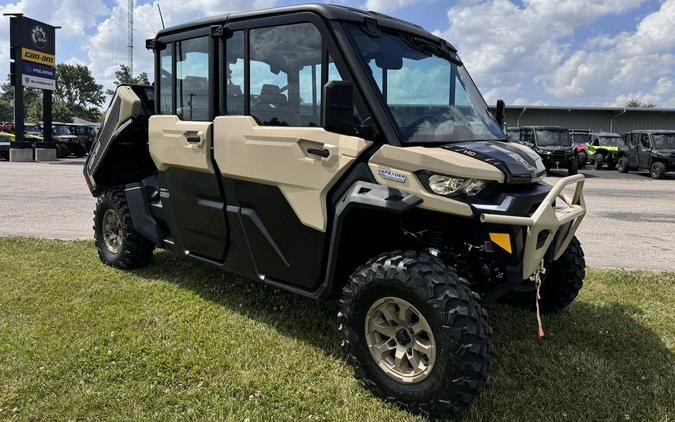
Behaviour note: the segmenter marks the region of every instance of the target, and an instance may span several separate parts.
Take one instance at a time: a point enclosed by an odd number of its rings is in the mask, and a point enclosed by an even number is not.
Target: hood
[[[471,142],[464,142],[454,143],[443,146],[443,148],[448,150],[466,155],[493,165],[500,169],[505,174],[505,183],[510,184],[531,183],[539,181],[545,176],[546,170],[540,157],[533,150],[526,146],[517,143],[505,141],[473,141]]]
[[[78,138],[77,136],[73,135],[56,135],[53,137],[57,139],[68,140],[77,140]]]
[[[657,154],[668,155],[675,155],[675,149],[666,148],[663,148],[659,149],[654,149],[654,150]]]
[[[555,145],[551,146],[536,146],[537,149],[545,151],[571,151],[572,147],[570,146],[558,145]]]

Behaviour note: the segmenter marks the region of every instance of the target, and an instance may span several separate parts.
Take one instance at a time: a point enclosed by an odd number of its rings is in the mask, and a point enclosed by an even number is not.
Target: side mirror
[[[505,127],[505,119],[506,107],[505,103],[502,99],[498,99],[496,104],[495,113],[495,117],[497,121],[502,129]]]
[[[323,88],[323,99],[322,110],[324,126],[325,130],[332,132],[349,135],[354,135],[356,130],[353,118],[354,112],[353,83],[350,81],[328,81]]]

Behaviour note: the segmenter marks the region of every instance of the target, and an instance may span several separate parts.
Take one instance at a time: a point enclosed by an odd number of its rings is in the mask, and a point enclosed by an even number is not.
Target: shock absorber
[[[427,241],[428,245],[427,250],[430,254],[438,258],[445,249],[446,245],[445,243],[447,231],[447,226],[437,219],[433,219],[430,224],[428,230]]]

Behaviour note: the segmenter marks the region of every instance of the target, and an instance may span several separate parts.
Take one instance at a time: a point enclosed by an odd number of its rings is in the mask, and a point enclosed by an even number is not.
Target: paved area
[[[622,174],[612,170],[597,171],[585,170],[587,178],[585,189],[588,214],[578,233],[586,254],[587,264],[596,267],[619,267],[635,269],[675,270],[675,176],[671,175],[667,180],[653,180],[646,175],[634,174]],[[25,236],[67,239],[91,238],[92,214],[95,201],[88,192],[82,173],[83,159],[67,159],[52,163],[11,163],[0,160],[0,236]],[[558,177],[554,176],[547,180],[553,184]],[[563,170],[559,176],[567,175]]]

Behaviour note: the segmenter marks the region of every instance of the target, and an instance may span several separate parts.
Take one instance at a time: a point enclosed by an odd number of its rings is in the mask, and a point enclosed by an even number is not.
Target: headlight
[[[428,179],[428,184],[431,191],[437,194],[445,196],[461,193],[465,194],[469,196],[473,196],[480,192],[486,185],[486,181],[475,179],[468,179],[439,175],[431,175]]]

